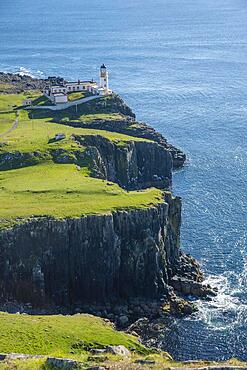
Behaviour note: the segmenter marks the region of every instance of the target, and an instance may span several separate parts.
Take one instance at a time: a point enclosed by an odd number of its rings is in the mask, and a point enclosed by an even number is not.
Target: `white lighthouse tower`
[[[100,87],[104,89],[105,93],[108,93],[109,91],[108,73],[107,69],[105,65],[106,64],[102,64],[100,68]]]

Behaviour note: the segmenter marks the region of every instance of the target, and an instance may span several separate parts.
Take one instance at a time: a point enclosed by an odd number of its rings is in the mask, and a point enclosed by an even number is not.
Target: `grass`
[[[109,345],[123,345],[127,348],[142,353],[149,352],[138,341],[136,337],[119,331],[115,331],[113,327],[100,318],[91,315],[81,314],[70,316],[55,315],[49,316],[35,316],[0,313],[0,325],[1,329],[0,344],[0,353],[17,353],[47,355],[51,356],[77,358],[83,360],[87,360],[87,347],[97,348]]]
[[[92,178],[87,175],[87,167],[79,171],[75,165],[65,164],[56,164],[48,162],[39,165],[8,171],[1,171],[0,174],[0,227],[11,226],[22,219],[26,219],[33,216],[46,216],[58,218],[77,217],[92,214],[104,214],[121,209],[147,208],[155,204],[163,202],[163,195],[162,191],[152,188],[147,190],[127,192],[115,184],[99,179]]]
[[[86,91],[80,91],[78,92],[72,92],[68,93],[68,101],[73,101],[77,100],[91,96],[93,95],[90,92]]]
[[[123,117],[121,114],[121,101],[117,95],[114,94],[110,96],[106,96],[96,100],[90,101],[89,102],[58,111],[45,110],[36,110],[32,111],[33,118],[37,119],[42,118],[47,119],[51,119],[55,122],[59,122],[63,119],[67,119],[71,121],[77,120],[79,121],[83,121],[83,117],[89,115],[106,114],[112,116],[112,114],[120,114],[121,117]]]
[[[90,135],[101,135],[112,141],[118,142],[119,141],[123,142],[132,141],[146,141],[148,140],[132,137],[127,135],[101,130],[81,128],[76,128],[51,122],[51,120],[38,119],[34,120],[30,119],[26,111],[22,111],[19,118],[19,123],[18,128],[2,138],[6,143],[8,144],[0,149],[0,153],[18,150],[22,152],[32,152],[36,150],[45,151],[49,149],[62,147],[68,149],[75,149],[79,147],[71,137],[72,134],[83,135],[83,136]],[[6,127],[10,127],[13,122],[13,114],[0,115],[0,131],[5,132]],[[65,133],[67,137],[61,142],[56,142],[49,145],[49,140],[53,138],[59,132]]]
[[[14,152],[29,153],[39,152],[41,157],[15,164],[14,168],[23,167],[15,170],[8,170],[9,166],[1,167],[6,171],[0,171],[0,227],[4,228],[13,225],[21,219],[26,219],[32,216],[46,216],[58,218],[75,217],[91,214],[104,214],[119,209],[144,208],[162,201],[162,191],[155,189],[151,189],[143,191],[127,192],[122,189],[116,184],[110,184],[106,181],[90,177],[90,163],[81,162],[82,169],[78,171],[77,166],[70,164],[56,164],[52,162],[52,153],[56,149],[63,149],[72,156],[74,152],[83,152],[86,148],[74,141],[72,134],[84,136],[91,135],[101,135],[121,146],[130,140],[143,141],[143,139],[136,138],[118,133],[85,128],[76,128],[51,122],[51,119],[30,119],[27,111],[20,111],[18,128],[0,138],[4,145],[0,145],[0,155]],[[15,112],[6,114],[0,114],[0,133],[6,132],[12,125],[15,118]],[[61,132],[67,135],[65,139],[58,141],[52,141],[55,135]]]
[[[0,97],[0,112],[3,111],[3,112],[8,111],[12,111],[17,107],[22,106],[24,100],[28,98],[33,99],[35,99],[41,96],[41,92],[37,91],[31,91],[31,90],[24,93],[16,94],[1,94]]]
[[[97,120],[122,120],[124,119],[123,115],[122,115],[118,113],[99,113],[95,114],[85,114],[80,116],[75,122],[83,122],[88,123]]]
[[[53,105],[52,103],[46,96],[39,94],[37,97],[36,96],[32,102],[32,105],[35,106],[48,106]]]
[[[0,135],[4,134],[6,132],[12,127],[14,122],[16,118],[16,117],[15,113],[0,113]],[[1,137],[0,140],[1,142]]]

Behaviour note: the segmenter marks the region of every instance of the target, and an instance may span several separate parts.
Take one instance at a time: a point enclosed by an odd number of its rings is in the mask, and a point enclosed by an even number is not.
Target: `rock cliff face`
[[[61,121],[60,123],[74,127],[93,128],[95,129],[106,130],[113,132],[117,132],[132,136],[151,140],[157,143],[170,153],[172,160],[172,165],[173,169],[177,169],[183,167],[186,160],[186,155],[179,149],[168,143],[166,139],[152,127],[144,123],[140,123],[135,121],[133,117],[129,116],[122,120],[96,120],[89,123],[80,122],[71,120],[70,122],[65,122]]]
[[[181,211],[181,203],[179,198],[174,198],[167,192],[165,203],[152,208],[117,212],[107,215],[85,217],[76,219],[58,220],[44,218],[33,220],[0,233],[0,277],[1,297],[7,299],[16,299],[21,302],[30,302],[34,304],[49,303],[64,305],[89,302],[100,302],[116,300],[124,300],[137,297],[150,298],[158,298],[168,294],[170,284],[181,257],[179,242],[179,234]]]
[[[171,185],[172,173],[172,159],[170,153],[157,143],[132,141],[118,145],[111,141],[99,135],[94,135],[90,136],[75,136],[75,140],[80,143],[87,146],[86,155],[92,161],[93,175],[111,181],[118,183],[120,186],[129,190],[146,188],[150,187],[167,188]]]

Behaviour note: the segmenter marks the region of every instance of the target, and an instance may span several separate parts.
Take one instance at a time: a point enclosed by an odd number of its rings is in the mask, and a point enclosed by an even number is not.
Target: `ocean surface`
[[[183,149],[188,157],[187,166],[174,175],[173,191],[183,199],[182,247],[201,262],[207,280],[219,288],[219,295],[210,302],[198,302],[199,312],[193,317],[172,321],[167,329],[160,333],[160,346],[168,350],[178,359],[189,359],[206,358],[219,360],[234,357],[247,360],[247,163],[247,0],[241,0],[70,0],[14,1],[0,0],[0,70],[4,71],[28,73],[34,76],[60,75],[72,79],[97,77],[100,64],[104,62],[109,67],[111,87],[124,97],[137,114],[138,119],[149,123],[166,136],[170,142]]]

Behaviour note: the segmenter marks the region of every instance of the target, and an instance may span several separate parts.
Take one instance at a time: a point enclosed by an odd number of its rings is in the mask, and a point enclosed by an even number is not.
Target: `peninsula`
[[[4,320],[6,333],[14,333],[14,321],[23,328],[28,325],[28,320],[41,320],[43,326],[52,328],[55,322],[68,333],[67,320],[73,320],[74,330],[63,343],[62,357],[68,354],[68,347],[72,357],[84,356],[89,363],[95,363],[95,358],[88,356],[89,352],[100,355],[111,345],[124,345],[139,356],[158,356],[158,361],[172,361],[169,356],[147,348],[140,344],[136,338],[120,332],[113,334],[113,329],[104,325],[97,316],[114,323],[119,328],[126,328],[142,317],[152,318],[169,314],[180,315],[191,314],[195,309],[194,305],[186,300],[186,296],[206,297],[217,293],[212,288],[203,284],[203,275],[197,262],[180,249],[181,199],[171,194],[172,171],[183,166],[186,158],[184,154],[148,125],[137,121],[134,113],[119,96],[110,90],[107,68],[103,64],[100,69],[100,83],[79,80],[73,83],[57,77],[50,77],[44,80],[18,75],[0,73],[0,259],[1,311],[35,314],[54,314],[46,319],[36,316],[0,314],[0,320]],[[31,354],[37,354],[32,345],[28,346],[23,338],[23,343],[14,351]],[[40,345],[39,355],[54,355],[54,345]],[[64,320],[55,314],[76,314],[80,314]],[[91,325],[97,333],[97,324],[101,334],[92,339]],[[76,325],[84,325],[87,335],[81,333]],[[4,350],[14,352],[11,346],[6,345]],[[40,335],[41,325],[35,335]],[[47,336],[52,340],[52,332]]]

